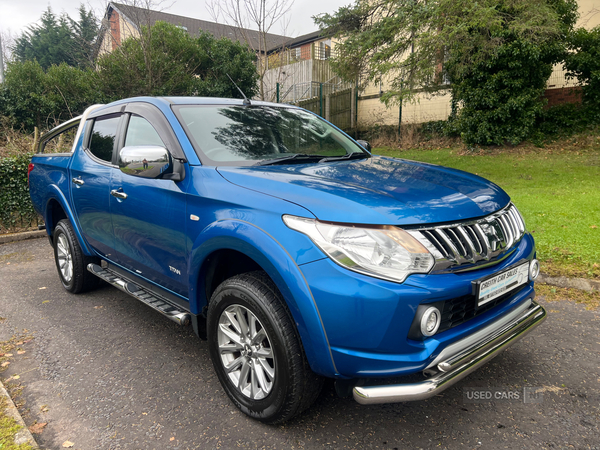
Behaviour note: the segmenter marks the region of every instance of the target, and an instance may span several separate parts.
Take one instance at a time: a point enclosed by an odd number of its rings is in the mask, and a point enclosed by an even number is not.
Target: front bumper
[[[463,378],[494,357],[506,348],[512,345],[539,325],[546,317],[546,311],[531,299],[509,316],[498,320],[476,333],[456,342],[447,348],[427,367],[427,371],[436,371],[435,375],[421,382],[402,384],[378,386],[367,386],[355,387],[353,391],[353,397],[360,404],[372,404],[389,403],[422,400],[437,395]]]

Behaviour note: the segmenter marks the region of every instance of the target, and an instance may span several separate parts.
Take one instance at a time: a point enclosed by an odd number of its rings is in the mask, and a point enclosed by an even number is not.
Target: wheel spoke
[[[266,332],[261,328],[252,339],[252,344],[254,345],[262,343],[267,337]]]
[[[255,365],[254,365],[251,370],[251,380],[250,384],[251,390],[250,394],[251,398],[256,399],[258,394],[259,390],[258,382],[257,381],[258,375],[256,371],[257,366]]]
[[[240,356],[233,361],[228,365],[225,366],[226,372],[230,373],[239,367],[240,365],[245,363],[245,357]]]
[[[248,325],[246,319],[244,315],[244,311],[239,307],[240,306],[236,307],[235,312],[237,319],[241,328],[241,334],[245,336],[248,334]]]
[[[238,343],[234,342],[230,343],[224,344],[219,345],[220,353],[222,354],[235,353],[240,351],[243,347],[243,346]]]
[[[238,381],[238,389],[243,392],[247,386],[248,384],[247,380],[250,369],[249,365],[245,358],[242,361],[242,366],[240,371],[240,375]]]
[[[258,322],[256,318],[253,314],[249,314],[249,319],[248,323],[249,327],[249,334],[252,341],[253,343],[254,341],[254,337],[256,336],[257,332],[257,326],[256,328],[257,322]]]
[[[241,345],[243,340],[242,336],[238,334],[234,331],[230,329],[227,325],[223,324],[220,324],[219,327],[220,331],[227,337],[232,341],[236,343]]]
[[[258,358],[259,364],[260,362],[260,367],[265,371],[271,380],[273,380],[275,375],[275,371],[274,367],[271,367],[266,359],[262,358]]]
[[[273,358],[273,353],[271,348],[267,347],[263,347],[256,351],[256,352],[260,359],[261,358]]]
[[[242,334],[242,330],[238,322],[235,317],[235,314],[231,312],[225,310],[225,314],[230,323],[235,329],[237,333],[241,335]]]
[[[261,388],[264,392],[265,393],[269,392],[270,388],[269,384],[265,377],[265,374],[263,370],[263,366],[260,364],[254,364],[253,368],[254,370],[253,371],[258,382]]]

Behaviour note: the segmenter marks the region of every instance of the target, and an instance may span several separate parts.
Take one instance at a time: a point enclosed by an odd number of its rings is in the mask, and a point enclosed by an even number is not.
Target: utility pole
[[[4,70],[3,51],[2,42],[2,38],[0,35],[0,83],[1,85],[4,81]]]

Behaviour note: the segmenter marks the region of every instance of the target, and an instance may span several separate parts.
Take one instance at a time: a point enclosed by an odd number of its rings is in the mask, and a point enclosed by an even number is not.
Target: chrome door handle
[[[83,185],[84,183],[84,181],[80,178],[72,178],[72,182],[78,185]]]
[[[125,199],[127,198],[127,194],[121,191],[115,189],[110,191],[111,195],[119,199]]]

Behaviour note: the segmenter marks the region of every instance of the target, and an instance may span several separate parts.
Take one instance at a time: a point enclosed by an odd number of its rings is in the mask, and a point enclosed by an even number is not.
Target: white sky
[[[78,10],[80,3],[84,3],[87,9],[93,8],[98,16],[102,16],[108,2],[103,0],[0,0],[0,32],[9,33],[16,38],[28,25],[36,23],[49,5],[56,14],[65,12],[75,19],[78,18]],[[324,12],[333,12],[340,7],[353,3],[354,0],[329,0],[325,2],[317,0],[295,0],[289,15],[290,21],[285,34],[291,38],[317,30],[311,16]],[[157,8],[169,13],[205,20],[213,21],[206,7],[207,0],[177,0],[169,7],[170,2],[168,0],[162,3],[162,7]],[[276,25],[269,31],[276,34],[284,34],[282,28]]]

